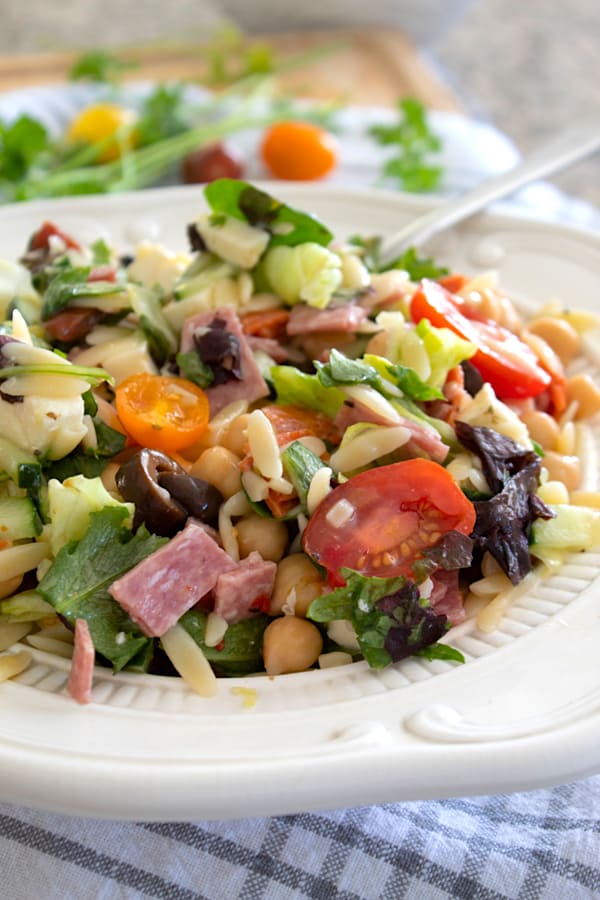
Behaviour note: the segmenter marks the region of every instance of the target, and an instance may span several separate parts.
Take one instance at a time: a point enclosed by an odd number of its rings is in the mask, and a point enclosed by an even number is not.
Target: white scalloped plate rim
[[[4,800],[75,814],[124,819],[172,819],[223,818],[294,812],[395,800],[407,800],[533,788],[600,771],[600,673],[595,662],[600,636],[600,553],[574,554],[558,575],[537,584],[513,605],[495,633],[483,635],[471,621],[453,630],[447,640],[466,654],[466,666],[412,659],[376,673],[363,664],[270,679],[261,677],[220,680],[216,699],[196,697],[180,680],[96,671],[92,705],[81,709],[65,695],[69,663],[36,650],[31,668],[0,690],[0,792]],[[600,236],[523,216],[484,214],[444,235],[429,245],[439,260],[469,271],[493,266],[510,292],[538,303],[551,296],[576,296],[578,305],[592,304],[600,289]],[[183,250],[186,224],[203,205],[202,189],[177,187],[103,197],[67,198],[0,208],[1,257],[16,258],[28,235],[43,218],[50,218],[85,242],[102,235],[126,251],[144,236]],[[428,199],[363,189],[266,183],[266,190],[320,215],[342,239],[353,233],[385,233],[436,202]],[[600,447],[600,424],[591,429],[594,452]],[[243,707],[247,690],[256,691],[254,708]],[[598,482],[598,460],[591,467]]]

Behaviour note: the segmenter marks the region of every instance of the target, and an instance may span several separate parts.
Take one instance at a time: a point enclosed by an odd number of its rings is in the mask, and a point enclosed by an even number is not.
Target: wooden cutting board
[[[363,29],[304,32],[266,36],[263,40],[273,47],[278,60],[285,61],[296,54],[305,53],[314,54],[304,65],[279,77],[282,90],[311,98],[333,100],[360,105],[392,105],[402,96],[416,97],[429,108],[456,111],[461,107],[450,90],[439,81],[404,34],[392,29]],[[170,44],[157,47],[129,48],[118,53],[120,57],[137,61],[137,67],[125,76],[132,80],[202,79],[207,70],[199,45]],[[72,63],[81,54],[71,52],[0,56],[0,92],[36,85],[61,83],[66,80]]]

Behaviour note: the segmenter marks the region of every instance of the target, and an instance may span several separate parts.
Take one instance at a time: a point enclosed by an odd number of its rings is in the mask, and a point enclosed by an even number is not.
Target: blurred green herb
[[[433,190],[439,185],[443,171],[442,167],[431,163],[430,156],[440,151],[442,146],[439,137],[431,130],[426,110],[421,102],[413,98],[402,98],[398,103],[398,120],[392,124],[380,124],[371,126],[368,133],[381,146],[394,148],[395,152],[383,165],[382,174],[383,179],[396,181],[399,188],[411,192],[425,192]]]
[[[190,128],[189,115],[184,96],[184,85],[180,83],[158,85],[143,102],[139,119],[136,124],[136,131],[140,145],[148,145],[184,132]]]
[[[424,278],[437,279],[448,274],[449,269],[443,266],[439,266],[432,257],[420,257],[414,247],[409,247],[397,258],[385,266],[381,266],[380,257],[382,238],[378,236],[365,238],[355,234],[348,241],[361,249],[363,259],[370,271],[380,272],[392,269],[401,269],[407,272],[411,280],[416,282]]]
[[[31,167],[49,147],[48,135],[46,130],[42,124],[27,115],[22,115],[9,125],[0,121],[0,182],[13,182],[23,178]]]
[[[73,81],[86,80],[102,83],[116,83],[125,71],[137,68],[139,64],[132,60],[126,60],[104,50],[99,49],[84,53],[75,61],[69,72],[69,79]]]
[[[238,29],[231,25],[225,25],[217,31],[209,42],[202,47],[202,56],[206,61],[208,69],[205,83],[211,86],[222,86],[252,75],[263,75],[275,72],[277,65],[273,50],[268,44],[261,42],[249,42]]]

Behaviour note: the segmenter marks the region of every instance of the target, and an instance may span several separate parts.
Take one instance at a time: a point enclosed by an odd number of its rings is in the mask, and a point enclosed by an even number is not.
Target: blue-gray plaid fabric
[[[508,795],[380,805],[329,812],[221,822],[165,823],[125,823],[80,819],[0,805],[0,896],[16,900],[78,898],[133,898],[158,897],[167,900],[236,900],[427,900],[587,900],[600,897],[600,776],[551,789]]]

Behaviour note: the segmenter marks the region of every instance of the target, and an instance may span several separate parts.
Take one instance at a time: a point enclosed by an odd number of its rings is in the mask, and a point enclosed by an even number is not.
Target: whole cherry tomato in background
[[[270,174],[277,178],[287,180],[315,180],[325,177],[334,169],[338,161],[338,145],[334,137],[322,128],[307,122],[286,121],[274,124],[265,131],[260,149],[261,157]]]
[[[205,183],[221,178],[239,179],[243,177],[245,168],[243,158],[232,146],[222,143],[216,143],[209,146],[200,148],[187,155],[184,159],[181,166],[181,176],[183,181],[188,184]]]
[[[102,149],[98,155],[98,162],[104,163],[113,161],[119,158],[123,150],[133,149],[137,144],[137,137],[135,131],[135,124],[138,118],[136,113],[132,110],[114,103],[97,103],[84,108],[71,122],[67,130],[67,139],[70,143],[87,145],[102,144]]]

